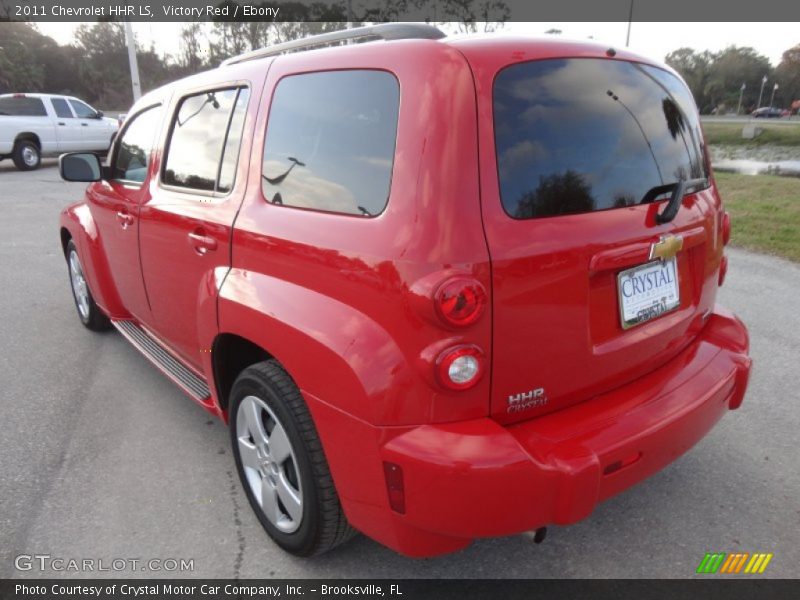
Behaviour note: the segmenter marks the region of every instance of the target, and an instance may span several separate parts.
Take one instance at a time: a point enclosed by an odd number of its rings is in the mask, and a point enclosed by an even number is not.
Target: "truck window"
[[[51,98],[52,104],[58,118],[74,118],[72,113],[65,99],[61,98]]]
[[[44,104],[40,98],[36,97],[14,96],[0,97],[0,116],[48,116]]]
[[[69,102],[78,118],[96,118],[97,112],[93,109],[84,103],[70,98]]]
[[[364,70],[349,70],[293,75],[282,79],[276,87],[269,114],[262,167],[262,192],[270,203],[354,215],[373,216],[382,212],[388,201],[394,157],[399,107],[399,84],[394,76],[384,71]]]

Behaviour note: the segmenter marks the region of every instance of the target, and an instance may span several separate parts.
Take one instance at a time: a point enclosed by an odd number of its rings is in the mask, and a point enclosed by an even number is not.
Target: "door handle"
[[[128,226],[132,225],[134,220],[132,216],[128,213],[124,211],[117,211],[116,216],[118,221],[123,228],[127,228]]]
[[[81,123],[81,126],[86,127],[88,127],[88,124],[86,123]]]
[[[65,126],[65,122],[58,122],[58,125],[61,126]]]
[[[198,254],[203,255],[210,251],[217,250],[217,241],[200,230],[191,232],[188,235],[188,240],[190,244]]]

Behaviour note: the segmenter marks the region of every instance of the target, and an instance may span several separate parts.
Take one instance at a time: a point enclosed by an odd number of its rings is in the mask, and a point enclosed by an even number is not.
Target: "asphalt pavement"
[[[70,295],[65,264],[59,245],[57,220],[60,209],[81,196],[84,185],[61,183],[52,160],[36,172],[20,173],[6,161],[0,162],[0,280],[2,284],[0,331],[0,415],[0,577],[117,576],[269,577],[502,578],[571,577],[690,578],[706,552],[770,552],[775,554],[763,577],[797,577],[800,563],[800,317],[800,266],[779,259],[730,249],[730,269],[719,300],[740,314],[750,328],[754,366],[750,389],[741,410],[729,413],[697,447],[649,480],[598,507],[587,520],[569,527],[550,527],[546,542],[535,546],[532,534],[476,541],[468,549],[449,556],[422,560],[407,559],[362,536],[327,555],[312,559],[293,558],[279,550],[263,532],[239,487],[225,427],[188,399],[117,333],[94,334],[80,326]],[[43,555],[70,560],[156,559],[193,560],[193,571],[184,573],[132,570],[98,573],[14,568],[18,555]]]

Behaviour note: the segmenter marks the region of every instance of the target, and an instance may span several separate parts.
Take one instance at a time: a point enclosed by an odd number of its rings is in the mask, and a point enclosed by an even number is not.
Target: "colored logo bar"
[[[723,552],[716,553],[706,553],[696,571],[699,574],[714,574],[718,573],[731,574],[759,574],[764,573],[767,566],[773,557],[773,553],[733,553],[727,554]]]

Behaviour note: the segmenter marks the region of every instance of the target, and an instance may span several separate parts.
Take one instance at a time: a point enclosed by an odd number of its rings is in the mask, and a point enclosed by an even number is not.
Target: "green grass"
[[[707,144],[741,145],[760,146],[765,145],[800,146],[800,124],[788,124],[780,125],[759,119],[752,121],[758,127],[763,129],[762,133],[752,140],[742,138],[742,130],[745,122],[733,123],[703,122]]]
[[[715,177],[726,209],[730,213],[732,221],[731,244],[736,246],[783,257],[800,263],[800,178],[761,175],[755,176],[725,173],[717,173]]]

